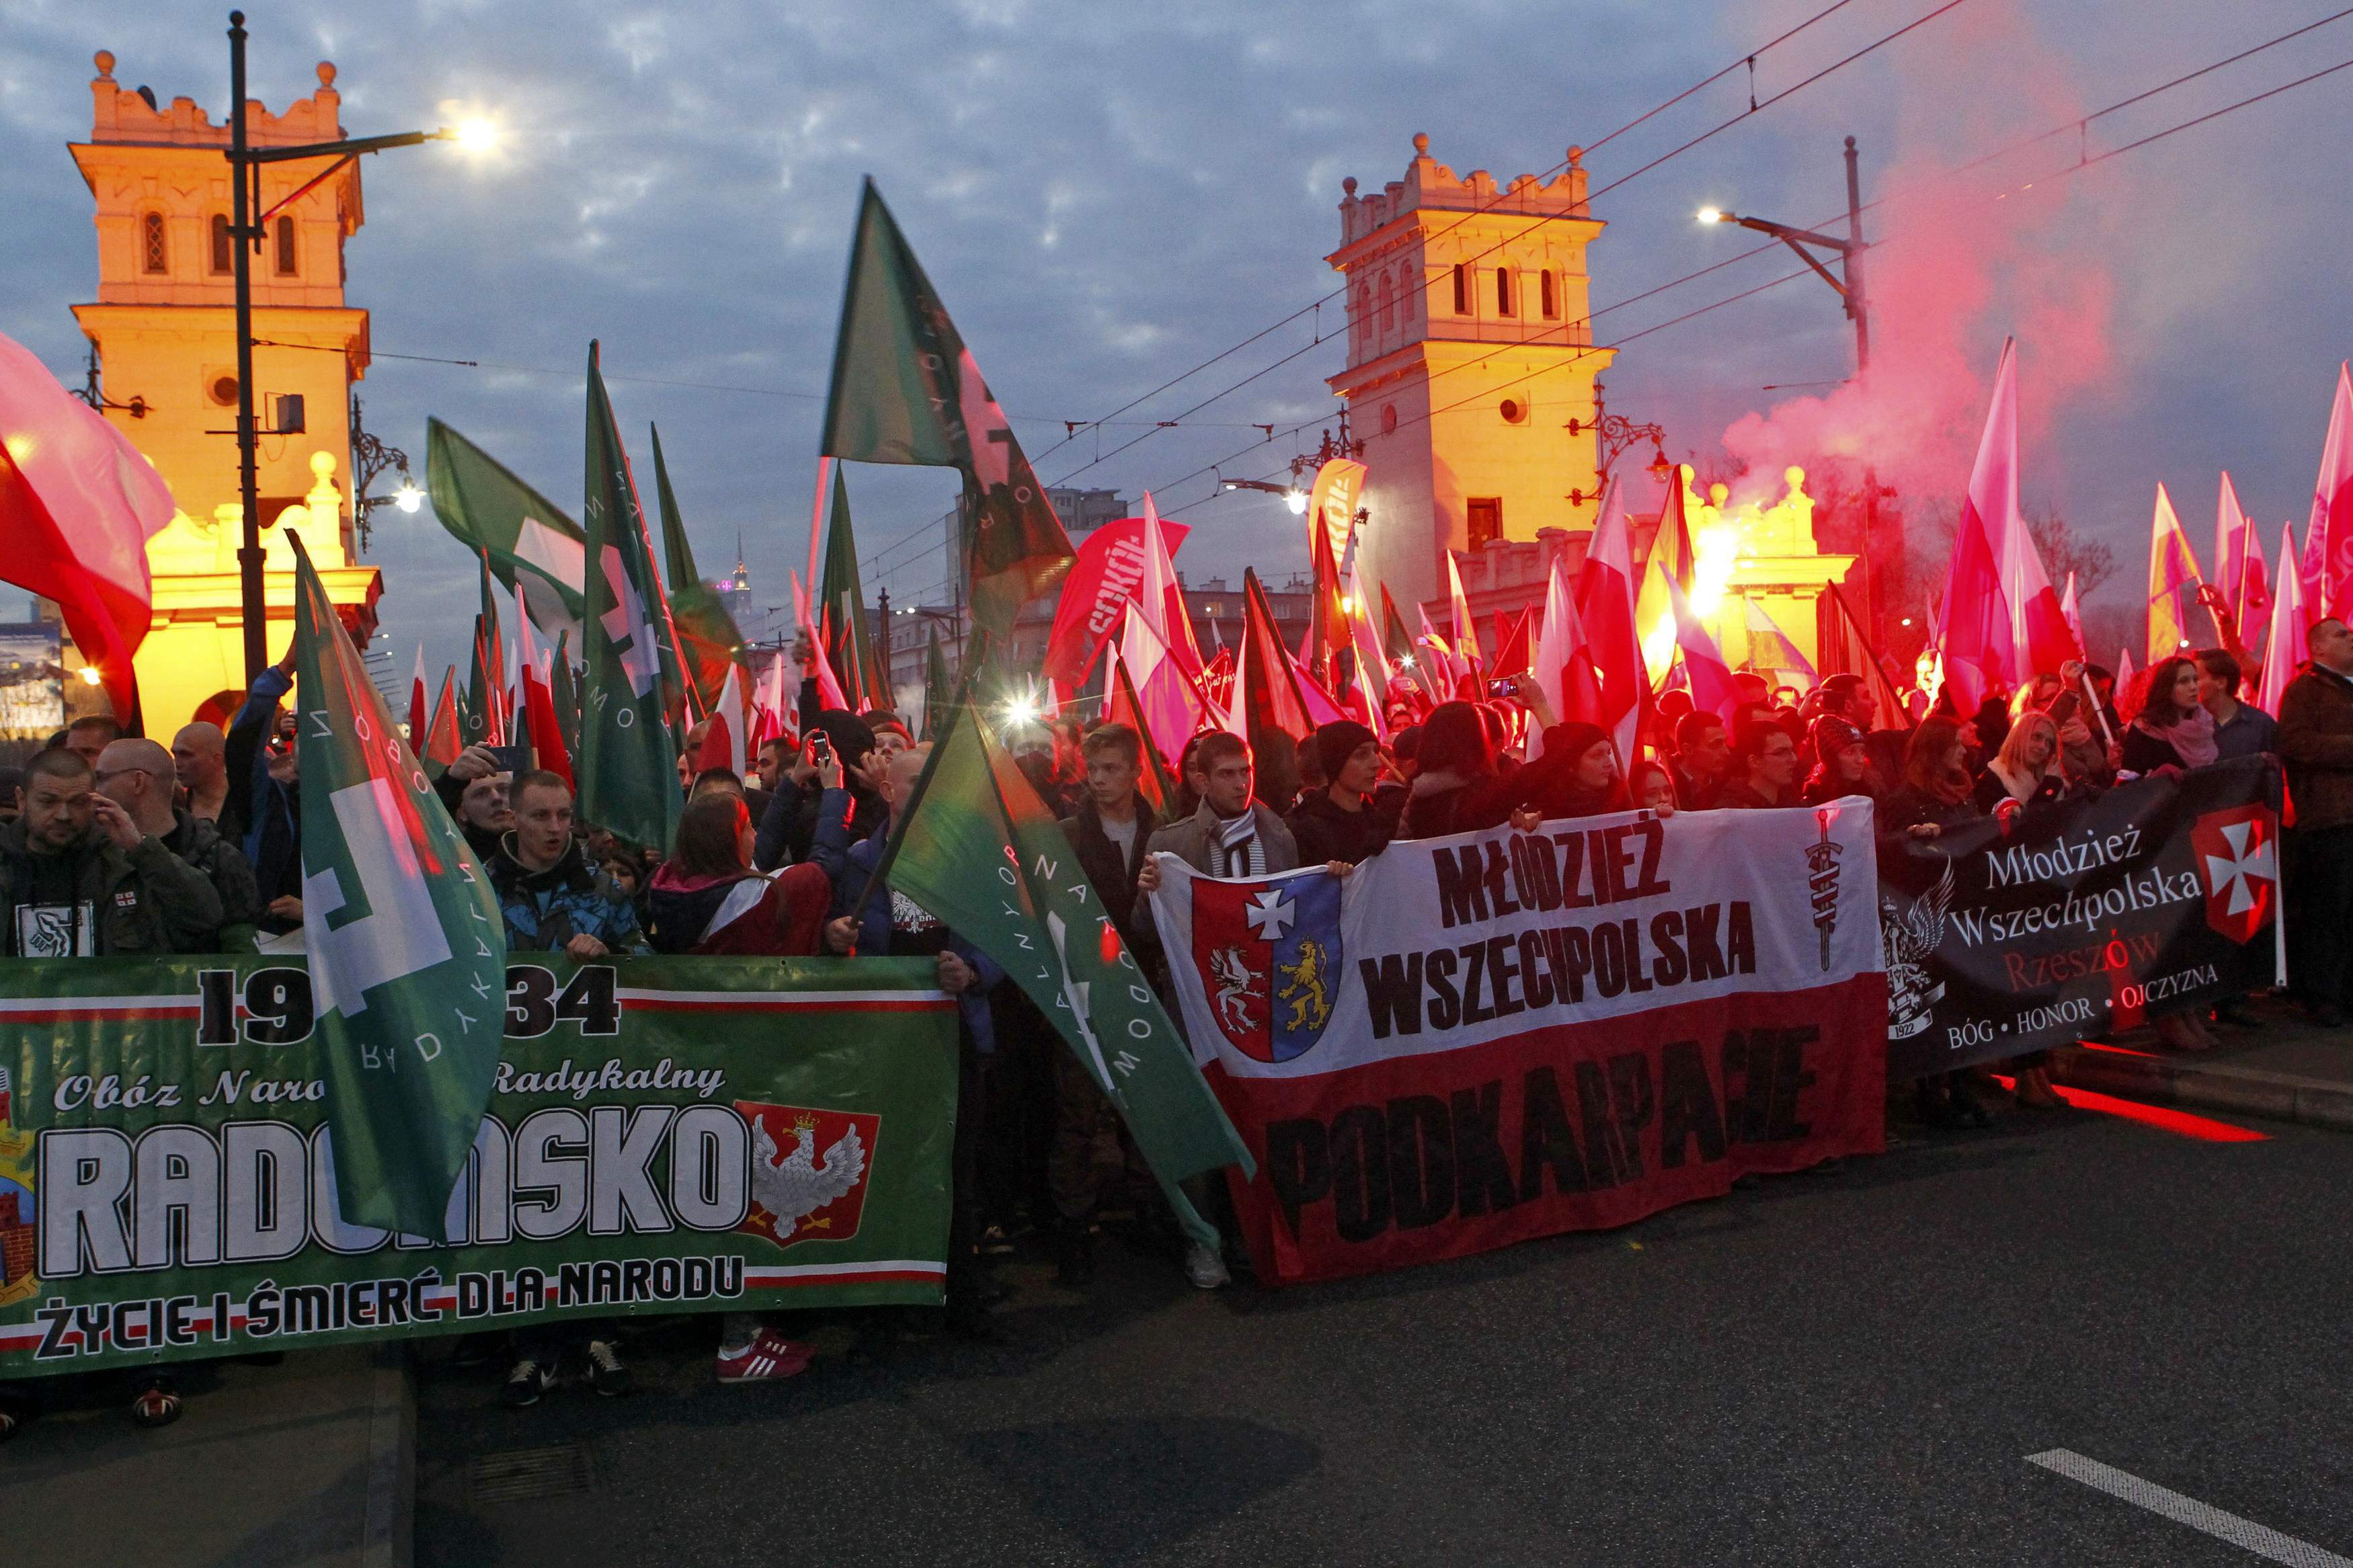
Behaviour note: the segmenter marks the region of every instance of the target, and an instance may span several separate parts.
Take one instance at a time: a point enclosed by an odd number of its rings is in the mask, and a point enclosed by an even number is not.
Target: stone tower
[[[227,147],[230,133],[185,96],[159,108],[149,91],[118,85],[111,53],[97,54],[91,137],[69,149],[94,200],[99,266],[98,300],[73,309],[102,366],[109,416],[161,473],[180,510],[149,543],[156,619],[136,661],[149,731],[164,735],[193,715],[212,718],[243,691],[242,617],[236,556],[242,529],[234,432],[237,402]],[[343,246],[364,220],[357,162],[325,158],[260,165],[259,211],[269,214],[262,251],[251,258],[257,420],[271,429],[276,397],[301,395],[307,432],[260,440],[258,468],[272,658],[292,635],[293,556],[285,531],[296,529],[347,620],[371,609],[382,588],[376,569],[353,565],[353,521],[350,501],[349,388],[369,364],[368,312],[345,304]],[[246,106],[249,143],[265,148],[341,138],[334,66],[321,63],[316,91],[273,116],[258,100]]]
[[[1379,193],[1359,197],[1355,178],[1344,181],[1341,246],[1326,260],[1346,279],[1349,331],[1347,367],[1328,383],[1348,404],[1352,435],[1365,444],[1366,519],[1357,551],[1366,579],[1383,582],[1409,619],[1412,602],[1443,599],[1445,550],[1474,551],[1494,539],[1534,541],[1541,528],[1589,529],[1597,514],[1593,384],[1615,353],[1591,344],[1586,247],[1605,226],[1589,216],[1578,150],[1569,149],[1567,169],[1548,183],[1524,174],[1501,189],[1483,169],[1461,177],[1428,155],[1429,137],[1417,133],[1406,174]],[[1588,426],[1575,436],[1564,427],[1573,418]]]

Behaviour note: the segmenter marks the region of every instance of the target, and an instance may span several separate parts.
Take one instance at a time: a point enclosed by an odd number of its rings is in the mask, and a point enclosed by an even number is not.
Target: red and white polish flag
[[[152,622],[152,591],[145,542],[170,522],[176,510],[168,489],[151,463],[100,415],[72,396],[29,351],[0,334],[0,578],[58,603],[67,630],[88,663],[97,666],[118,718],[129,721],[138,711],[132,658]]]

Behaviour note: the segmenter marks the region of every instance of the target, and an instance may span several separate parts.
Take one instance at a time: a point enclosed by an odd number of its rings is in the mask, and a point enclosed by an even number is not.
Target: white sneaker
[[[1192,1286],[1206,1290],[1219,1289],[1229,1283],[1229,1273],[1218,1249],[1206,1244],[1196,1241],[1188,1245],[1184,1265],[1186,1274]]]

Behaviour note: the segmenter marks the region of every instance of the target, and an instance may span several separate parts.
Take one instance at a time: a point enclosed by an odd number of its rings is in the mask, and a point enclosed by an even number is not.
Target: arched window
[[[160,275],[168,273],[169,268],[166,220],[160,212],[149,212],[142,218],[142,261],[143,273]]]
[[[1500,267],[1495,271],[1496,300],[1498,314],[1504,317],[1514,315],[1511,269]]]
[[[1542,316],[1546,320],[1556,320],[1558,313],[1558,300],[1555,273],[1551,268],[1546,268],[1539,273]]]
[[[281,215],[275,219],[273,226],[274,270],[278,276],[291,277],[297,272],[297,251],[294,222],[291,216]]]
[[[1404,322],[1409,324],[1415,320],[1415,300],[1419,286],[1410,267],[1401,265],[1398,271],[1399,299],[1399,318]]]
[[[1384,270],[1378,280],[1379,318],[1380,331],[1386,334],[1395,330],[1396,322],[1392,281],[1389,275]]]
[[[229,219],[224,215],[216,214],[211,217],[209,226],[209,270],[215,274],[223,276],[234,270],[234,243],[231,236]]]
[[[1471,315],[1469,279],[1466,264],[1457,263],[1452,269],[1453,299],[1453,314],[1459,317]]]
[[[1360,343],[1369,337],[1372,328],[1371,313],[1372,299],[1369,284],[1360,282],[1356,289],[1352,325],[1356,335],[1356,341]]]

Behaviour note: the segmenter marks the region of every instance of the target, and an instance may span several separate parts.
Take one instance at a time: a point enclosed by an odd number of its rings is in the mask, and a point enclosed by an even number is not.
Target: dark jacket
[[[1683,810],[1709,810],[1717,807],[1725,784],[1725,776],[1703,783],[1684,766],[1679,759],[1670,756],[1668,763],[1673,781],[1678,803]]]
[[[1384,850],[1395,834],[1398,820],[1371,800],[1352,813],[1333,802],[1327,790],[1319,789],[1303,798],[1285,820],[1293,836],[1302,865],[1311,865],[1337,860],[1356,865]]]
[[[1718,794],[1715,805],[1717,809],[1774,809],[1797,806],[1803,804],[1801,791],[1794,789],[1779,800],[1767,800],[1744,778],[1729,781]]]
[[[1135,833],[1125,855],[1103,829],[1100,810],[1090,797],[1072,814],[1059,824],[1122,941],[1132,949],[1134,942],[1130,923],[1135,908],[1135,882],[1160,820],[1140,794],[1134,798]]]
[[[803,785],[787,775],[783,777],[758,819],[753,865],[764,871],[812,859],[823,810],[832,809],[824,797],[837,794],[849,815],[849,840],[862,839],[888,820],[888,807],[878,796],[860,788],[824,792],[814,780]]]
[[[1950,803],[1906,783],[1891,791],[1880,809],[1876,826],[1882,833],[1898,834],[1915,826],[1932,824],[1945,829],[1982,818],[1985,814],[1971,797]]]
[[[904,921],[911,931],[918,919],[930,921],[944,950],[955,952],[975,971],[978,980],[957,997],[961,1015],[976,1053],[994,1053],[995,1037],[988,993],[1006,978],[1005,971],[974,945],[947,931],[918,906],[873,879],[871,874],[888,840],[887,829],[850,843],[847,837],[847,812],[826,815],[812,858],[820,865],[832,865],[833,894],[828,921],[854,914],[858,920],[857,952],[861,956],[886,956],[892,952],[894,926]],[[859,903],[860,893],[866,894],[862,909]]]
[[[224,755],[229,789],[222,817],[243,825],[237,846],[254,873],[259,901],[264,909],[279,896],[301,896],[300,784],[283,786],[269,776],[267,741],[277,726],[280,700],[291,687],[290,678],[273,666],[258,677],[226,734]],[[298,929],[299,922],[264,914],[257,921],[262,930],[280,934]]]
[[[2214,728],[2219,760],[2228,760],[2275,752],[2277,725],[2272,716],[2247,702],[2241,701],[2229,722],[2218,722]]]
[[[2328,828],[2353,823],[2353,682],[2316,664],[2308,666],[2288,683],[2279,707],[2275,748],[2284,763],[2298,828]]]
[[[94,825],[66,855],[36,857],[29,845],[26,825],[21,818],[0,828],[0,922],[5,922],[6,951],[10,955],[54,957],[215,952],[222,913],[221,898],[205,876],[173,854],[162,840],[150,836],[126,852]],[[61,868],[70,872],[70,902],[36,902]]]
[[[2171,743],[2153,734],[2137,723],[2126,727],[2121,740],[2121,768],[2145,775],[2162,766],[2187,769],[2187,764]]]
[[[500,901],[511,950],[557,952],[577,934],[592,935],[614,953],[643,952],[649,950],[639,931],[633,906],[602,878],[590,871],[576,840],[554,866],[543,871],[531,870],[514,858],[509,834],[489,864],[489,875]]]
[[[225,837],[214,822],[195,817],[183,808],[175,808],[176,826],[163,843],[177,857],[204,876],[220,898],[222,909],[217,952],[248,952],[255,951],[255,931],[264,910],[252,868],[238,847]]]

